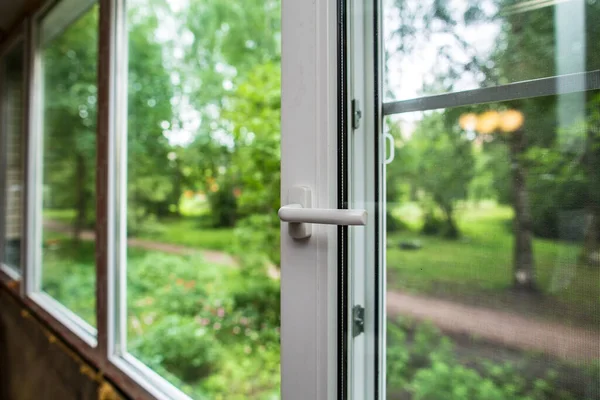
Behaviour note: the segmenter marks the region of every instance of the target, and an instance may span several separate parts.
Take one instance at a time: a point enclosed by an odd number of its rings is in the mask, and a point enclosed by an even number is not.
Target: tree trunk
[[[85,190],[86,168],[85,157],[80,154],[76,156],[76,217],[74,223],[74,239],[76,243],[79,243],[81,237],[81,233],[85,226],[87,214],[87,195]]]
[[[513,283],[515,288],[531,291],[535,291],[536,289],[532,239],[533,239],[532,226],[532,218],[530,210],[529,197],[526,182],[526,169],[523,163],[520,159],[526,148],[526,139],[523,130],[518,130],[513,133],[509,139],[509,145],[512,179],[514,219],[514,232],[515,240],[514,244],[513,269]]]
[[[453,217],[453,205],[444,205],[441,206],[443,212],[446,220],[446,228],[444,232],[444,236],[451,239],[456,239],[460,237],[460,233]]]
[[[179,206],[181,196],[183,191],[182,188],[182,182],[183,178],[181,170],[181,166],[179,160],[177,160],[177,166],[175,172],[175,176],[172,199],[175,205],[174,214],[179,216],[181,215],[180,204]]]
[[[586,220],[586,227],[582,251],[579,257],[579,263],[585,265],[594,266],[600,269],[600,214],[598,210],[595,210],[590,207]]]

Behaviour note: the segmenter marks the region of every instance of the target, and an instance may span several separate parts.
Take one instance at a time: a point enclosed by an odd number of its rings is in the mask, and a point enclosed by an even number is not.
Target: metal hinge
[[[353,329],[352,332],[354,337],[355,337],[364,332],[364,322],[365,324],[364,315],[365,311],[363,306],[359,305],[355,305],[352,310]]]
[[[351,103],[352,121],[352,128],[354,129],[358,129],[360,125],[360,120],[362,117],[362,113],[360,109],[360,103],[357,99],[353,99]]]

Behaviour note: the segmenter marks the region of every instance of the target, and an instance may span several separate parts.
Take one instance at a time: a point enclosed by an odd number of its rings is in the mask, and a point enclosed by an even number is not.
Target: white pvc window
[[[92,2],[61,2],[52,7],[46,7],[34,20],[32,54],[33,72],[29,150],[28,179],[29,250],[28,257],[27,292],[50,312],[91,344],[95,343],[96,308],[95,303],[96,279],[94,250],[95,238],[94,234],[96,206],[95,188],[96,166],[97,76],[98,50],[98,6]]]
[[[140,208],[164,205],[161,198],[175,180],[169,173],[178,161],[180,143],[164,142],[184,137],[186,132],[205,129],[221,148],[200,191],[218,192],[229,173],[243,186],[228,188],[227,198],[243,196],[245,187],[262,205],[240,210],[240,216],[255,217],[254,226],[271,229],[256,248],[269,250],[271,259],[279,258],[279,222],[276,215],[277,201],[287,202],[288,189],[299,184],[312,186],[315,207],[336,208],[337,161],[335,155],[337,124],[337,4],[328,0],[312,3],[255,1],[255,17],[244,19],[240,4],[216,5],[217,17],[227,19],[211,33],[202,30],[216,20],[215,15],[203,12],[201,2],[189,2],[190,10],[182,10],[184,3],[61,0],[48,2],[28,21],[26,67],[21,71],[28,81],[28,113],[25,160],[26,204],[24,290],[23,301],[108,376],[134,397],[171,398],[203,397],[203,380],[208,380],[217,397],[253,395],[257,398],[335,398],[337,394],[337,228],[330,226],[315,226],[311,241],[300,246],[289,238],[284,224],[279,271],[261,258],[257,270],[270,267],[262,286],[251,288],[255,294],[276,293],[265,307],[268,318],[254,318],[253,310],[234,310],[231,302],[206,304],[214,317],[209,328],[220,332],[222,313],[239,312],[239,324],[228,326],[227,334],[246,336],[245,343],[206,341],[202,350],[218,349],[227,355],[226,364],[211,356],[209,367],[192,362],[182,362],[163,351],[155,352],[154,345],[184,338],[181,348],[195,352],[199,345],[193,336],[171,336],[169,317],[183,318],[176,306],[171,315],[156,316],[151,301],[184,301],[191,296],[169,296],[164,290],[171,284],[193,289],[197,274],[209,280],[218,268],[230,273],[196,285],[202,289],[235,277],[238,298],[246,296],[241,270],[254,259],[245,253],[221,267],[194,260],[197,268],[175,277],[176,262],[153,264],[152,256],[146,258],[143,272],[136,257],[141,253],[130,241],[141,224],[153,222]],[[189,78],[189,86],[177,85],[187,71],[177,76],[182,47],[194,44],[197,53],[186,53],[206,82]],[[280,145],[284,167],[272,162],[264,178],[268,186],[262,193],[251,193],[253,174],[243,175],[265,161],[277,160]],[[218,47],[226,42],[229,29],[246,29],[243,54]],[[226,162],[236,147],[259,154],[234,171]],[[145,163],[144,152],[156,144],[165,163]],[[209,98],[211,78],[229,94],[221,98]],[[164,187],[144,187],[144,178],[162,175]],[[177,22],[183,20],[195,29],[195,43]],[[205,318],[183,316],[192,324],[206,326]],[[226,380],[209,376],[218,368],[229,373]],[[153,282],[143,281],[161,268],[164,276]],[[216,45],[218,51],[207,55],[202,46]],[[256,124],[255,113],[269,120],[264,126]],[[206,162],[206,154],[199,150],[195,163]],[[157,68],[153,73],[140,69],[140,65]],[[226,213],[214,218],[228,224]],[[194,293],[200,303],[206,293]],[[8,236],[3,220],[2,240]],[[254,340],[258,332],[268,339]],[[162,332],[152,324],[161,321]],[[234,69],[231,60],[238,60],[240,65]],[[180,115],[170,115],[174,106]],[[226,123],[214,125],[219,117]],[[282,30],[281,13],[286,22]],[[143,141],[151,147],[138,146]]]
[[[482,2],[470,5],[463,2],[375,2],[375,10],[360,2],[351,2],[348,58],[350,63],[349,97],[361,104],[362,118],[350,137],[350,207],[371,209],[379,219],[365,236],[358,231],[350,232],[350,298],[346,315],[354,319],[353,307],[364,306],[364,333],[349,338],[348,398],[429,398],[484,397],[484,391],[508,398],[535,396],[549,397],[557,393],[576,398],[597,392],[598,374],[588,368],[598,362],[598,293],[600,280],[595,269],[598,245],[597,188],[598,137],[599,65],[596,54],[598,6],[588,2]],[[554,373],[567,365],[573,376],[566,379],[554,379]]]

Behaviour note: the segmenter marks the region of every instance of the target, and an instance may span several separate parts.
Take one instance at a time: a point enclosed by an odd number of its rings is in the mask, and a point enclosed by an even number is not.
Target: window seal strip
[[[337,209],[348,209],[348,130],[348,81],[347,70],[348,44],[347,19],[348,9],[346,0],[337,0],[337,61],[338,65],[337,88],[337,104],[338,108],[337,123],[337,162],[338,172]],[[338,226],[337,230],[338,242],[337,257],[338,261],[337,278],[338,297],[337,308],[337,400],[346,400],[348,396],[347,380],[348,374],[348,337],[349,333],[348,310],[349,301],[348,296],[349,281],[348,276],[348,226]]]

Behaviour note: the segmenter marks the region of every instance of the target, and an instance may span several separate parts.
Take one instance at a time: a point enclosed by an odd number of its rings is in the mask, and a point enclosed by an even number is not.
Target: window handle
[[[395,144],[394,137],[389,133],[385,133],[385,140],[389,142],[390,150],[389,154],[385,161],[386,165],[391,163],[394,160],[395,156]]]
[[[366,225],[367,221],[367,210],[329,209],[311,208],[311,189],[305,186],[298,186],[290,189],[288,197],[289,204],[280,208],[278,214],[281,221],[288,222],[289,235],[296,239],[302,239],[310,237],[312,232],[311,224],[315,223],[319,224],[340,225]]]

